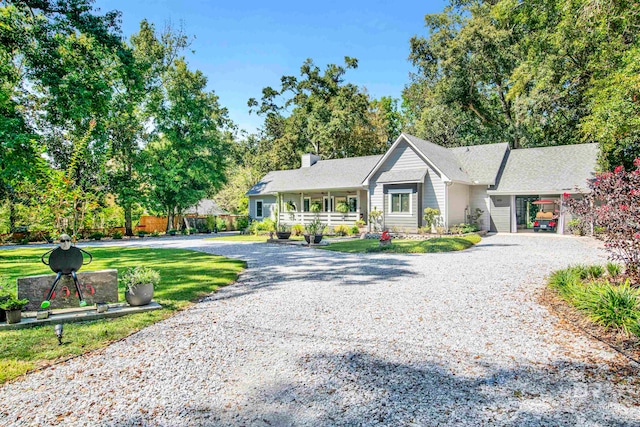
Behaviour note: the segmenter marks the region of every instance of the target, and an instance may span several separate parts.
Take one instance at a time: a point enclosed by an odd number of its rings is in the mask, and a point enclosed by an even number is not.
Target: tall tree
[[[226,166],[225,155],[227,148],[224,144],[220,129],[225,124],[226,110],[220,107],[217,96],[213,93],[205,91],[207,79],[200,71],[191,72],[183,59],[177,59],[164,77],[162,91],[157,92],[152,100],[151,110],[154,114],[155,138],[146,148],[147,164],[147,176],[152,202],[166,212],[168,217],[167,230],[172,227],[173,217],[212,193],[224,183]]]
[[[134,206],[143,202],[144,187],[140,170],[146,166],[142,162],[141,151],[150,136],[145,126],[151,113],[148,109],[149,99],[162,89],[162,79],[181,50],[187,46],[187,38],[179,31],[175,31],[169,26],[160,34],[156,33],[154,25],[142,20],[139,32],[131,37],[130,48],[123,51],[120,57],[119,77],[114,83],[114,95],[111,105],[108,123],[109,147],[109,161],[107,168],[110,190],[116,197],[116,201],[124,209],[125,229],[126,235],[133,235],[132,213]]]
[[[274,168],[292,168],[299,164],[299,154],[311,151],[326,159],[381,153],[385,149],[387,141],[386,132],[376,133],[371,120],[371,105],[369,96],[356,85],[344,82],[344,76],[348,70],[357,68],[356,58],[345,57],[345,65],[329,64],[323,72],[309,59],[301,66],[299,78],[295,76],[282,76],[279,90],[268,87],[264,88],[260,104],[254,97],[247,102],[251,110],[265,116],[261,145],[261,149],[268,158],[268,163]],[[386,129],[387,123],[381,124]]]

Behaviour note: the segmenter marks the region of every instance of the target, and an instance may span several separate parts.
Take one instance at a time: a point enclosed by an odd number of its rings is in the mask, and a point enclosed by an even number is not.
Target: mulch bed
[[[554,290],[545,288],[539,297],[539,302],[559,317],[559,322],[561,326],[575,332],[585,334],[604,343],[625,357],[631,362],[635,362],[636,367],[640,367],[640,337],[634,335],[628,336],[616,330],[604,327],[591,321],[586,315],[560,298]]]

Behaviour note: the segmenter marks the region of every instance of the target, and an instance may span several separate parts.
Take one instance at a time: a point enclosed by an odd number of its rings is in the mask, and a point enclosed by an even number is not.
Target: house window
[[[324,212],[332,212],[334,209],[334,197],[332,197],[324,196],[323,199]]]
[[[411,193],[410,189],[405,191],[396,191],[389,194],[390,204],[390,212],[393,213],[411,214]]]
[[[262,218],[263,216],[263,201],[261,200],[256,200],[256,217],[258,218]]]
[[[349,213],[350,212],[357,212],[357,197],[355,196],[348,196]]]
[[[305,197],[303,200],[303,212],[310,212],[311,199],[309,197]]]

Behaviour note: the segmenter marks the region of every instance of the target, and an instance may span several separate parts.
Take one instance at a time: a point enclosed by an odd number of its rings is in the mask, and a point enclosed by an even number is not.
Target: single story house
[[[259,220],[278,215],[280,222],[292,224],[309,222],[318,216],[322,222],[330,226],[342,224],[351,225],[360,218],[367,221],[372,211],[382,212],[378,224],[384,228],[401,231],[414,232],[424,225],[423,210],[429,207],[439,210],[438,224],[446,228],[468,221],[481,211],[477,221],[483,230],[502,232],[516,232],[529,222],[528,209],[532,200],[547,199],[557,201],[556,210],[563,212],[561,204],[563,193],[575,194],[588,191],[587,182],[595,173],[599,149],[597,144],[585,144],[519,149],[512,149],[505,143],[446,148],[403,133],[397,139],[384,155],[324,160],[313,154],[303,154],[300,169],[270,172],[248,191],[250,217]],[[562,212],[557,231],[562,232],[567,218]],[[348,204],[348,213],[337,212],[336,207],[342,203]]]

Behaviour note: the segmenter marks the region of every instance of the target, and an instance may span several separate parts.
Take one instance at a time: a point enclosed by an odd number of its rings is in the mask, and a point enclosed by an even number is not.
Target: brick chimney
[[[314,154],[308,153],[301,155],[301,166],[302,168],[309,167],[313,165],[320,160],[320,157]]]

